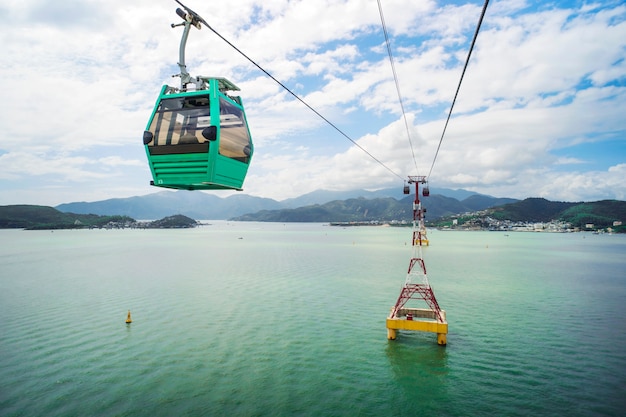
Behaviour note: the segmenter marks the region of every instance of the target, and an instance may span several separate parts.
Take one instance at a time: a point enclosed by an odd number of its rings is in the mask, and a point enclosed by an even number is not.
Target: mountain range
[[[302,221],[339,221],[366,220],[372,218],[379,220],[409,220],[412,216],[412,207],[413,195],[404,195],[401,189],[386,189],[377,191],[355,190],[346,192],[319,190],[294,198],[281,201],[246,195],[232,195],[224,198],[200,192],[184,191],[164,191],[142,196],[111,199],[93,202],[77,202],[62,204],[55,207],[58,211],[80,214],[121,215],[144,220],[153,220],[176,214],[184,215],[194,219],[213,220]],[[430,197],[422,199],[430,218],[434,218],[492,207],[517,201],[509,198],[495,198],[463,190],[431,189]]]
[[[347,192],[338,192],[321,190],[295,198],[281,201],[239,194],[223,198],[197,191],[165,191],[139,197],[121,198],[92,202],[79,202],[63,204],[55,207],[21,205],[0,206],[0,228],[48,228],[99,227],[103,224],[130,224],[138,220],[147,221],[179,216],[200,220],[225,220],[281,222],[352,222],[356,223],[389,222],[408,222],[412,221],[414,195],[405,195],[397,188],[377,191],[356,190]],[[554,202],[541,198],[528,198],[521,201],[509,198],[496,198],[463,190],[431,189],[430,197],[420,197],[427,222],[430,226],[444,227],[455,222],[484,229],[503,228],[502,224],[514,222],[561,222],[580,229],[605,230],[626,233],[626,201],[608,200],[592,202]]]

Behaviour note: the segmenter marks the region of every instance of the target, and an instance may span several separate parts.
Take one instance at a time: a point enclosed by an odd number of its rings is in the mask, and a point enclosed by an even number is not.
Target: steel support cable
[[[374,156],[339,128],[291,90],[248,56],[213,28],[203,19],[196,13],[182,4],[179,0],[174,0],[189,12],[195,16],[199,21],[245,58],[279,85],[323,120],[360,149],[371,158],[397,177],[403,180],[403,177],[398,174]]]
[[[414,149],[411,137],[408,123],[405,110],[404,108],[402,96],[400,91],[399,82],[396,71],[390,43],[387,30],[382,7],[380,0],[378,0],[378,4],[379,12],[381,20],[382,27],[384,34],[389,58],[395,83],[397,93],[403,117],[405,126],[415,168],[417,173],[419,171],[417,165]]]
[[[465,63],[453,100],[445,123],[444,127],[433,161],[427,178],[429,178],[431,174],[440,149],[448,124],[450,120],[454,105],[457,99],[464,76],[469,63],[470,58],[485,14],[488,6],[489,0],[485,0],[479,20],[472,41]]]

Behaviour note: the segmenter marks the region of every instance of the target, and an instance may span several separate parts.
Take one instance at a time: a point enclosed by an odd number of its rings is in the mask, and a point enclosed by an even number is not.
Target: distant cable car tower
[[[447,345],[448,326],[445,311],[440,308],[433,291],[428,281],[426,269],[422,253],[425,237],[422,233],[425,229],[423,211],[419,197],[419,184],[426,184],[426,176],[409,176],[409,184],[415,184],[415,199],[413,203],[413,217],[412,238],[413,254],[409,264],[406,279],[399,296],[386,321],[388,332],[388,339],[393,340],[397,338],[397,330],[404,330],[421,331],[437,333],[437,341],[439,345]],[[429,308],[414,308],[406,307],[407,301],[412,300],[423,300]],[[425,186],[423,195],[428,196],[427,186]]]
[[[429,241],[427,237],[427,231],[424,222],[424,213],[426,213],[426,209],[424,207],[421,212],[415,213],[418,217],[418,228],[413,233],[413,239],[416,244],[420,242],[422,246],[429,246]],[[424,178],[424,185],[422,191],[422,195],[427,198],[430,194],[428,184],[424,177],[416,177],[419,178]],[[410,194],[410,186],[405,184],[404,189],[404,194]],[[419,199],[416,189],[416,202],[420,204]],[[409,182],[411,183],[411,179]]]

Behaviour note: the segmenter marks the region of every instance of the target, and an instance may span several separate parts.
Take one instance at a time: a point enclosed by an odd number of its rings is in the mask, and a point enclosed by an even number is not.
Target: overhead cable
[[[489,1],[490,0],[485,0],[480,17],[473,38],[465,63],[454,97],[444,127],[432,164],[429,171],[428,178],[429,178],[431,174],[440,149],[447,127],[450,120],[453,109],[463,80],[464,75],[468,66],[471,55],[486,11]]]
[[[285,90],[317,115],[332,127],[375,161],[385,168],[391,173],[401,179],[404,178],[398,174],[381,161],[374,156],[349,136],[333,123],[325,117],[309,104],[258,64],[208,24],[207,22],[177,0],[175,1],[185,8],[189,12],[197,16],[198,20],[240,54],[284,89]]]
[[[411,138],[409,127],[401,93],[400,90],[399,82],[395,68],[395,65],[392,52],[384,17],[382,6],[380,0],[378,0],[378,5],[382,28],[384,33],[386,45],[394,79],[397,93],[403,117],[409,143],[416,172],[419,171],[417,165],[413,144]]]

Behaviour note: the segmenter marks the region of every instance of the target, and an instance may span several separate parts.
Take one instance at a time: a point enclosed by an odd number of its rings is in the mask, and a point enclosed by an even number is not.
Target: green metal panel
[[[249,165],[218,154],[215,164],[215,173],[214,178],[217,183],[227,184],[237,189],[241,189],[248,170]]]

